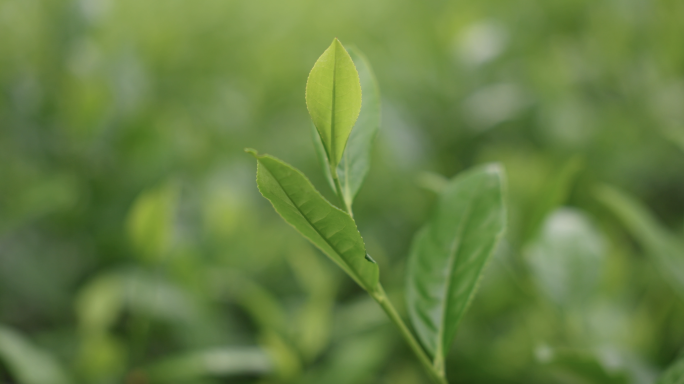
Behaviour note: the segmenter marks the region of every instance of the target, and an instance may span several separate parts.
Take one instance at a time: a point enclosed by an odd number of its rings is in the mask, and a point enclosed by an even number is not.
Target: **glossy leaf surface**
[[[346,213],[326,201],[301,172],[289,165],[271,156],[252,154],[258,159],[257,183],[260,191],[272,204],[281,217],[326,254],[367,291],[373,291],[378,283],[378,265],[366,258],[365,245],[353,219]]]
[[[435,210],[428,223],[414,238],[408,264],[407,295],[408,308],[412,323],[426,349],[432,354],[436,362],[440,361],[446,356],[460,321],[476,290],[477,285],[487,261],[493,252],[505,228],[506,216],[502,196],[503,170],[497,165],[485,165],[463,173],[451,180],[441,195]]]
[[[332,43],[317,60],[308,77],[306,88],[306,102],[309,113],[318,132],[332,166],[337,166],[342,158],[347,141],[361,109],[362,97],[359,75],[352,59],[339,41],[335,39]]]

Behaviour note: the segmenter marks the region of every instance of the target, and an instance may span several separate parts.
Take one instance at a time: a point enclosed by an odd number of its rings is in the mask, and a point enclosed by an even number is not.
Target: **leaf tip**
[[[256,158],[258,158],[258,151],[252,148],[245,148],[244,151],[245,153],[249,153],[250,154]]]

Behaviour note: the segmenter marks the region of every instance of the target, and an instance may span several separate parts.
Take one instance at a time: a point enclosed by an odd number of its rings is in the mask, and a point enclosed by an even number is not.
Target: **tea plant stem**
[[[379,285],[376,291],[370,294],[383,309],[395,325],[399,328],[400,332],[415,354],[420,362],[426,370],[429,376],[435,384],[449,384],[443,374],[439,372],[433,367],[429,358],[419,343],[403,321],[389,300],[381,285]]]
[[[353,218],[353,214],[351,206],[347,204],[347,202],[344,196],[342,187],[335,167],[330,166],[330,170],[335,186],[338,197],[342,205],[347,213]]]

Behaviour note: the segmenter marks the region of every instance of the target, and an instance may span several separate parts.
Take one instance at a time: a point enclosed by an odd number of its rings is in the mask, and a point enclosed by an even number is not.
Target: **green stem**
[[[336,167],[330,166],[330,170],[335,186],[338,197],[343,207],[348,214],[353,218],[353,214],[351,205],[348,205],[346,200],[344,197],[343,190],[338,176]]]
[[[379,283],[376,291],[371,293],[371,295],[382,308],[395,325],[399,328],[400,332],[405,340],[409,345],[428,374],[435,384],[448,384],[448,383],[443,373],[437,371],[433,366],[429,358],[419,343],[403,321],[389,300],[380,284]]]
[[[427,372],[428,375],[435,384],[448,384],[443,371],[438,370],[432,364],[430,359],[412,333],[403,321],[389,300],[379,282],[377,287],[374,291],[370,293],[373,298],[382,308],[395,325],[399,328],[401,334]],[[343,206],[348,213],[353,218],[351,206],[347,204],[342,191],[342,187],[338,176],[336,167],[330,164],[330,172],[332,176],[337,194]]]

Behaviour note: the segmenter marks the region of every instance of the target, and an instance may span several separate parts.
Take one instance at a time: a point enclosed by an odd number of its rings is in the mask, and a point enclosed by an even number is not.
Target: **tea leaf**
[[[657,384],[684,384],[684,358],[680,358],[680,359],[671,365],[662,375],[657,382]]]
[[[338,40],[334,39],[332,43],[317,60],[308,77],[306,88],[306,104],[312,120],[318,131],[330,162],[330,167],[335,168],[341,160],[348,139],[361,108],[361,87],[358,73],[350,55]]]
[[[337,171],[342,189],[342,194],[347,206],[351,206],[356,195],[360,189],[370,168],[371,153],[372,145],[380,125],[381,107],[379,88],[371,67],[364,55],[356,48],[351,47],[347,50],[355,64],[358,71],[363,95],[363,99],[359,116],[351,132],[342,158],[337,167]],[[335,185],[330,171],[329,162],[322,142],[314,127],[314,145],[325,175],[332,189],[335,190]]]
[[[487,165],[466,172],[451,180],[441,195],[434,213],[427,224],[414,239],[408,262],[407,303],[411,320],[424,346],[434,356],[436,368],[440,369],[454,337],[459,323],[476,291],[477,284],[487,261],[494,250],[505,228],[506,217],[502,196],[503,170],[497,165]]]
[[[656,266],[680,296],[684,299],[684,244],[671,233],[664,228],[649,211],[646,207],[633,198],[620,191],[604,185],[597,190],[597,197],[605,205],[622,221],[632,235],[653,258]]]
[[[7,367],[17,381],[26,384],[66,384],[72,382],[59,362],[48,352],[39,348],[34,345],[22,335],[14,330],[0,325],[0,363]]]
[[[272,204],[281,217],[326,254],[362,287],[371,293],[378,285],[378,265],[366,259],[365,245],[353,219],[346,213],[326,201],[301,172],[276,158],[266,155],[258,155],[254,150],[250,151],[258,159],[257,183],[260,191]]]
[[[560,306],[568,304],[581,304],[594,293],[601,274],[604,258],[604,241],[597,230],[582,212],[566,208],[555,211],[545,222],[539,234],[526,250],[525,254],[540,291],[547,295],[556,304]]]

